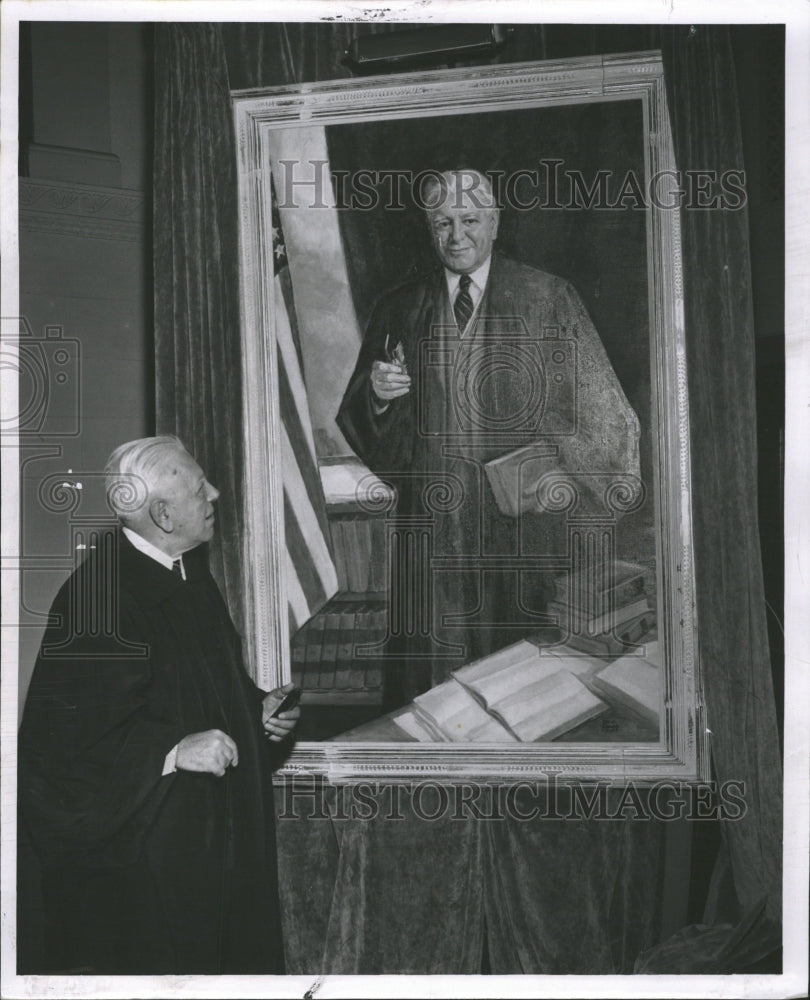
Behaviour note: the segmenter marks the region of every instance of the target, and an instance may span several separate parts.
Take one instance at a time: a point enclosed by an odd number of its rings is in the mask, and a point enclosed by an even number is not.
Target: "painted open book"
[[[564,647],[542,648],[528,641],[522,641],[454,671],[450,679],[418,697],[402,712],[393,717],[394,723],[411,737],[422,742],[531,742],[551,740],[608,709],[608,705],[590,690],[583,681],[605,666],[603,661]]]

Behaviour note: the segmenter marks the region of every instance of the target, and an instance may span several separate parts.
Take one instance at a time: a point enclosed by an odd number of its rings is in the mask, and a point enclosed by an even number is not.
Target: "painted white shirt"
[[[469,274],[471,281],[469,288],[469,292],[473,305],[473,312],[465,330],[460,332],[462,337],[467,329],[468,330],[477,312],[486,287],[491,264],[491,256],[474,271]],[[445,277],[449,301],[453,306],[458,291],[461,275],[451,271],[445,267]]]
[[[473,305],[473,310],[465,330],[460,332],[461,337],[471,327],[472,321],[475,317],[486,287],[491,264],[491,256],[474,271],[469,274],[471,281],[469,288],[469,292]],[[461,275],[445,268],[445,278],[449,301],[453,306],[458,291]],[[372,396],[372,406],[375,413],[379,416],[386,411],[390,404]]]

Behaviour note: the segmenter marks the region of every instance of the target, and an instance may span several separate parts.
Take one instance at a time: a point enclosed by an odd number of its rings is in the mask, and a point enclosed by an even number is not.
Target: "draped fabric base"
[[[277,831],[287,973],[295,974],[480,974],[485,931],[490,968],[494,974],[632,973],[635,956],[656,940],[662,876],[664,825],[655,821],[645,823],[544,818],[552,811],[546,795],[527,788],[510,800],[501,789],[443,788],[428,782],[412,787],[306,789],[296,785],[277,790]]]
[[[661,831],[651,822],[491,823],[471,818],[430,824],[405,812],[402,820],[279,820],[279,867],[290,972],[478,972],[485,920],[494,972],[631,971],[633,957],[646,948],[643,971],[726,971],[729,960],[744,964],[742,953],[717,944],[725,929],[692,928],[654,953],[660,908]],[[698,613],[715,779],[744,781],[747,816],[722,828],[734,893],[717,877],[707,924],[720,919],[766,946],[777,932],[780,912],[781,778],[757,534],[753,332],[746,211],[681,212],[692,438],[693,508]],[[178,432],[222,492],[219,543],[213,561],[235,621],[241,622],[242,465],[235,162],[228,89],[347,76],[339,58],[351,37],[398,25],[182,25],[156,26],[155,306],[158,430]],[[728,29],[553,25],[517,27],[507,59],[515,61],[663,48],[677,164],[703,170],[743,167]]]
[[[485,898],[490,960],[492,973],[575,974],[626,974],[632,972],[635,955],[658,939],[661,910],[665,824],[656,821],[572,819],[544,819],[540,817],[529,822],[513,818],[486,826]],[[528,808],[518,803],[517,815],[528,813]],[[614,804],[621,793],[616,790],[610,796]]]

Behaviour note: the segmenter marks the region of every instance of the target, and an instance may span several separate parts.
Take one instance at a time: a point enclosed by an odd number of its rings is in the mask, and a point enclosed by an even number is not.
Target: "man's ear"
[[[494,220],[492,224],[492,237],[493,241],[497,238],[500,216],[500,210],[495,208],[494,213]]]
[[[163,499],[155,498],[150,502],[149,509],[150,516],[153,522],[158,528],[166,533],[171,533],[173,530],[173,522],[169,511],[167,502]]]

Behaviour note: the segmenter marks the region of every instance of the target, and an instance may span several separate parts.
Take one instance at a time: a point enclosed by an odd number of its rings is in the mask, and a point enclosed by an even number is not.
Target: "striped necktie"
[[[472,299],[469,290],[471,279],[468,274],[461,274],[458,289],[453,308],[455,318],[459,333],[463,333],[474,310]]]
[[[181,559],[180,558],[173,560],[172,568],[172,572],[176,575],[182,579]]]

